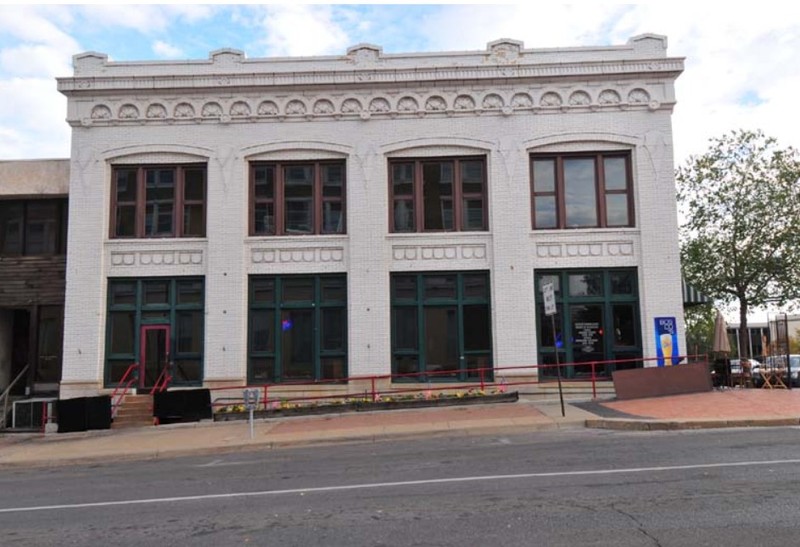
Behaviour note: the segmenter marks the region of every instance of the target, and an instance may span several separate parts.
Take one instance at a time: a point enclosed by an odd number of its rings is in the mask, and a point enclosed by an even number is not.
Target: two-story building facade
[[[478,369],[553,363],[572,363],[566,373],[580,378],[589,362],[632,360],[600,367],[605,372],[655,356],[655,317],[674,317],[683,332],[671,127],[675,80],[683,68],[683,59],[666,56],[666,38],[644,34],[621,46],[529,50],[513,39],[493,42],[483,51],[385,55],[379,47],[361,44],[336,57],[249,59],[235,49],[212,52],[208,60],[181,62],[112,62],[97,52],[75,56],[73,77],[59,79],[59,90],[68,97],[68,121],[72,127],[69,233],[62,397],[94,394],[113,387],[132,363],[138,363],[141,388],[151,384],[163,366],[169,367],[175,386],[213,386],[328,380],[379,374],[405,375],[407,379],[475,380]],[[555,283],[558,311],[555,337],[543,309],[540,288],[546,281]]]

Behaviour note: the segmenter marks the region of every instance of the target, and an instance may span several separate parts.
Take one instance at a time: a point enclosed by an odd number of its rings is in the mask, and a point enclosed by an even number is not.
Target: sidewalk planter
[[[102,396],[61,399],[57,401],[58,433],[71,432],[77,432],[91,430],[110,429],[111,419],[111,397],[107,395]]]
[[[622,400],[684,394],[708,392],[712,390],[711,376],[708,364],[704,363],[684,364],[661,367],[653,367],[616,371],[612,373],[616,398]]]
[[[483,395],[450,396],[437,398],[381,401],[374,402],[361,400],[342,403],[328,403],[316,405],[298,406],[253,411],[254,418],[264,419],[269,418],[295,416],[310,416],[314,415],[387,410],[413,409],[422,408],[515,402],[519,399],[517,392]],[[214,421],[226,421],[245,420],[249,419],[249,412],[245,410],[237,411],[219,411],[214,413],[213,417]]]
[[[154,393],[153,406],[153,415],[158,419],[160,424],[191,422],[195,422],[205,419],[210,419],[212,414],[210,393],[210,389],[192,389],[188,390],[177,390]]]

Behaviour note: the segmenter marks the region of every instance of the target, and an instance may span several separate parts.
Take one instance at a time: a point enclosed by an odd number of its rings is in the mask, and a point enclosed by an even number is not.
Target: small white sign
[[[545,315],[548,316],[555,315],[557,312],[555,297],[554,287],[553,283],[546,283],[542,285],[542,291],[544,303]]]
[[[255,410],[259,401],[260,389],[249,388],[251,389],[244,389],[243,395],[243,399],[244,405],[247,410]]]

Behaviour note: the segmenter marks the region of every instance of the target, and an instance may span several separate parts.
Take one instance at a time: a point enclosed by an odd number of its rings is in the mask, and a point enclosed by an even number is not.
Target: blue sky
[[[66,101],[56,90],[56,76],[71,76],[71,55],[90,50],[108,54],[112,60],[205,59],[210,51],[224,47],[240,48],[250,57],[344,54],[348,46],[364,42],[382,46],[386,53],[484,49],[487,43],[501,37],[522,40],[527,48],[622,44],[633,35],[649,32],[668,36],[670,56],[686,57],[686,70],[676,85],[678,102],[673,119],[676,164],[705,149],[709,138],[737,128],[760,128],[786,145],[800,147],[797,99],[800,82],[800,4],[782,4],[779,13],[764,2],[758,10],[747,4],[730,4],[722,10],[704,3],[684,4],[607,5],[586,2],[572,5],[533,3],[522,5],[409,4],[399,5],[382,4],[160,5],[0,5],[0,160],[69,157],[69,127],[65,124]]]

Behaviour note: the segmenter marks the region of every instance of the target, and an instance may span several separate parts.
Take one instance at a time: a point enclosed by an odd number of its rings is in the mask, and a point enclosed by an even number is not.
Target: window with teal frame
[[[268,383],[347,380],[347,281],[345,275],[307,275],[263,276],[250,276],[249,285],[248,384]]]
[[[397,375],[393,381],[478,381],[482,372],[486,380],[492,379],[492,344],[489,276],[487,272],[438,272],[434,273],[395,273],[391,278],[392,334],[392,373]]]
[[[590,378],[593,372],[597,377],[609,377],[614,370],[642,367],[642,348],[637,275],[637,269],[584,269],[549,271],[541,270],[535,273],[535,295],[537,310],[537,346],[540,365],[555,365],[558,350],[558,362],[567,365],[562,368],[562,375],[571,378]],[[551,317],[545,315],[541,289],[544,283],[553,283],[556,297],[555,334]],[[555,366],[546,366],[539,371],[541,377],[556,377]]]
[[[109,279],[108,284],[105,383],[107,387],[116,386],[130,365],[139,361],[142,325],[169,325],[170,369],[171,385],[195,386],[202,385],[203,374],[204,320],[204,280],[200,277],[159,278],[121,278]]]

